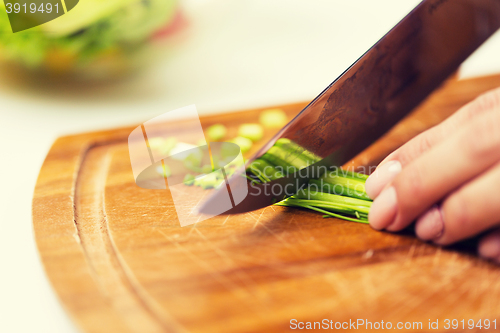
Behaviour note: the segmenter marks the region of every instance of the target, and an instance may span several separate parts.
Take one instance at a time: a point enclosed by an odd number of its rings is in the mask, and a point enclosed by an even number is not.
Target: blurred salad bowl
[[[140,59],[146,46],[155,38],[166,34],[179,19],[179,8],[177,0],[80,0],[77,6],[58,18],[30,29],[13,33],[10,24],[5,5],[0,1],[0,59],[3,63],[14,64],[30,71],[53,75],[71,76],[89,78],[109,78],[123,75],[140,66]]]

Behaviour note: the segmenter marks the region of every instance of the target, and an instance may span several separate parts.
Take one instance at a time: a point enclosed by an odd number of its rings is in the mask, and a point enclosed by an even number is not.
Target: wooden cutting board
[[[191,226],[180,228],[169,192],[164,190],[146,190],[136,186],[132,174],[127,146],[127,138],[133,127],[59,138],[53,145],[40,172],[33,199],[33,220],[36,240],[47,275],[66,310],[84,332],[278,332],[290,330],[290,320],[347,322],[362,319],[373,322],[422,322],[423,331],[427,331],[429,321],[439,320],[439,331],[444,331],[445,319],[500,319],[500,268],[479,259],[465,245],[444,249],[417,240],[411,232],[392,234],[374,231],[367,225],[332,219],[323,219],[321,214],[296,209],[272,206],[242,215],[216,217]],[[436,124],[481,93],[500,85],[500,75],[464,81],[450,80],[398,126],[352,161],[356,165],[375,165],[390,152],[418,133]],[[219,122],[227,125],[233,134],[240,123],[257,121],[260,109],[201,118],[203,127]],[[291,118],[304,107],[304,103],[281,106]],[[275,134],[268,129],[265,140]]]

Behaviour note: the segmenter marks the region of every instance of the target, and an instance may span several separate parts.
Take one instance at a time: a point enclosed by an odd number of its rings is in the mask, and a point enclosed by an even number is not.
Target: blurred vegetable
[[[276,141],[275,146],[279,147],[284,150],[288,152],[288,154],[293,155],[302,160],[305,164],[310,165],[315,163],[321,160],[321,158],[313,153],[302,147],[289,139],[285,138],[281,138]]]
[[[260,158],[253,161],[249,166],[248,170],[258,178],[263,183],[267,182],[284,177],[285,175],[273,165],[265,160]]]
[[[258,141],[263,138],[264,131],[261,125],[257,124],[244,124],[239,127],[238,135],[242,137],[247,138],[254,142]]]
[[[227,129],[224,125],[220,124],[216,124],[211,126],[207,129],[207,134],[209,141],[220,141],[224,139],[227,133]]]
[[[201,168],[202,158],[202,154],[192,153],[187,156],[183,158],[183,163],[184,165],[187,169],[196,173],[200,173],[202,172]]]
[[[248,152],[251,148],[253,144],[251,140],[247,138],[239,136],[230,141],[236,144],[240,147],[242,153],[244,153]]]
[[[197,178],[198,183],[197,184],[195,180],[195,185],[201,186],[204,189],[209,189],[214,188],[221,184],[224,180],[222,179],[218,179],[216,175],[213,173],[211,173],[199,178]]]
[[[148,140],[149,147],[153,150],[157,151],[159,155],[166,156],[169,154],[172,149],[176,146],[177,142],[176,138],[172,137],[166,138],[166,139],[158,137],[153,138]]]
[[[192,186],[193,185],[195,181],[195,177],[194,176],[190,174],[186,174],[184,178],[184,184],[188,186]]]
[[[80,2],[76,7],[59,18],[28,30],[12,33],[4,5],[0,2],[0,56],[5,59],[19,63],[29,68],[46,70],[54,72],[66,72],[82,69],[86,69],[93,66],[98,68],[100,72],[123,70],[127,61],[154,33],[162,28],[173,19],[177,6],[177,0],[86,0]]]
[[[171,169],[170,168],[167,164],[163,163],[163,164],[157,167],[156,171],[161,175],[164,177],[168,177],[172,175]]]
[[[207,174],[212,172],[213,170],[211,165],[204,165],[202,168],[202,173]]]
[[[261,113],[259,117],[259,121],[263,126],[271,128],[280,128],[286,125],[288,121],[287,116],[283,110],[279,109],[269,109],[262,112]]]
[[[310,184],[314,184],[318,187],[320,191],[328,193],[338,194],[361,199],[366,200],[370,200],[369,196],[365,193],[365,180],[349,178],[342,175],[328,175],[328,174],[318,179],[310,180]]]

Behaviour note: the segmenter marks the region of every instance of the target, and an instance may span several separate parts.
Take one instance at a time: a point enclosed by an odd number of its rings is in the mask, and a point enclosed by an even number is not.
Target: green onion
[[[296,167],[291,165],[284,160],[280,158],[275,155],[268,152],[266,152],[260,159],[265,161],[272,165],[276,170],[280,170],[281,172],[285,174],[293,173],[298,170],[297,169]]]
[[[238,134],[239,136],[247,138],[254,142],[259,140],[263,138],[264,131],[261,125],[257,124],[244,124],[239,127]]]
[[[310,179],[307,188],[284,200],[275,204],[281,206],[303,208],[322,213],[324,217],[333,217],[360,223],[368,223],[368,216],[372,203],[365,190],[365,182],[368,176],[347,170],[335,169],[335,171],[327,172],[318,178]],[[248,167],[246,177],[253,183],[267,183],[307,167],[321,160],[318,156],[288,139],[282,138],[263,155],[252,162]],[[205,174],[196,178],[189,174],[185,176],[184,183],[189,186],[193,185],[208,189],[215,188],[221,185],[224,181],[222,174],[214,173],[211,165],[202,165],[201,157],[196,154],[190,154],[184,161],[184,165],[193,171]],[[252,145],[252,140],[258,140],[261,136],[262,126],[254,124],[247,124],[240,127],[240,136],[231,141],[239,145],[242,152],[247,151]],[[226,160],[213,157],[214,166],[225,165]],[[221,152],[229,156],[231,151],[228,146],[227,153],[223,148]],[[215,136],[210,139],[215,141]]]
[[[201,171],[202,169],[202,173],[207,174],[211,173],[213,170],[211,165],[203,165]]]
[[[372,203],[369,201],[320,192],[312,191],[309,189],[305,189],[300,191],[295,195],[276,204],[282,206],[295,207],[304,208],[320,212],[326,215],[343,219],[355,222],[368,223],[368,214]]]
[[[158,152],[159,155],[163,155],[164,156],[168,155],[173,148],[174,148],[177,143],[177,139],[173,137],[166,138],[158,137],[154,137],[150,139],[149,138],[148,143],[149,147],[153,150]]]
[[[207,129],[207,136],[210,141],[220,141],[224,139],[227,133],[227,129],[224,125],[220,124],[216,124],[211,126]]]
[[[250,164],[249,168],[254,175],[262,182],[264,183],[280,178],[281,178],[285,175],[273,165],[265,160],[261,159],[256,159]]]
[[[186,174],[184,178],[184,184],[188,186],[192,186],[193,185],[195,181],[195,177],[194,176],[190,174]]]
[[[323,192],[331,193],[341,195],[352,197],[365,200],[370,200],[370,197],[366,194],[365,187],[365,181],[360,180],[355,178],[351,178],[339,176],[334,176],[326,175],[318,179],[312,179],[309,183],[316,186]]]
[[[280,138],[275,144],[275,146],[279,147],[287,151],[291,154],[296,156],[304,161],[308,165],[314,164],[322,159],[313,153],[298,145],[289,139],[285,138]]]
[[[313,191],[309,189],[304,189],[306,190],[301,190],[295,195],[292,197],[294,198],[312,201],[317,201],[326,202],[326,205],[333,204],[342,205],[351,209],[355,209],[356,211],[368,214],[369,210],[371,206],[371,201],[364,200],[343,196],[321,192]]]
[[[271,128],[280,128],[287,124],[288,120],[286,115],[284,111],[280,109],[270,109],[263,111],[259,116],[259,121],[263,126]]]
[[[275,204],[282,206],[304,208],[322,213],[324,217],[334,217],[355,222],[368,223],[368,215],[372,203],[365,191],[365,182],[368,176],[343,169],[336,169],[336,172],[328,172],[317,179],[309,179],[308,189],[300,190],[297,194]],[[250,164],[246,172],[256,178],[248,177],[253,182],[266,183],[282,177],[287,174],[302,169],[319,161],[321,158],[286,138],[282,138],[262,156]]]
[[[214,173],[212,173],[199,177],[195,179],[194,184],[196,186],[202,187],[204,190],[214,188],[218,186],[224,181],[223,179],[219,179]]]
[[[369,176],[364,174],[353,172],[355,171],[350,171],[341,169],[342,176],[360,180],[365,181],[367,180]]]
[[[288,166],[292,166],[300,170],[301,169],[309,166],[309,163],[305,160],[301,154],[294,151],[290,151],[279,146],[272,146],[266,153],[267,155],[271,155],[285,162]]]
[[[242,153],[246,153],[247,152],[252,148],[253,144],[252,140],[249,139],[245,137],[239,136],[230,141],[231,142],[237,144],[240,148]]]

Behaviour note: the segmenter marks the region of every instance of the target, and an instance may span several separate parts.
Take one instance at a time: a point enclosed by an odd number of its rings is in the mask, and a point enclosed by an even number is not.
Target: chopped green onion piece
[[[292,155],[298,156],[298,158],[302,159],[307,166],[315,163],[321,160],[321,158],[287,138],[282,138],[277,140],[275,146],[279,147],[284,150],[288,152]]]
[[[201,176],[197,177],[196,177],[194,181],[194,185],[197,186],[202,186],[203,181]]]
[[[224,139],[227,133],[227,129],[224,125],[220,124],[216,124],[211,126],[207,129],[207,137],[208,137],[210,141],[220,141]]]
[[[265,160],[259,158],[255,160],[250,164],[249,168],[252,173],[258,177],[262,177],[261,182],[268,182],[276,179],[281,178],[285,175],[279,169]]]
[[[167,164],[163,163],[163,164],[158,166],[156,170],[158,173],[164,177],[170,177],[172,174],[170,167]]]
[[[283,110],[279,109],[270,109],[263,111],[259,116],[259,121],[263,126],[271,128],[280,128],[287,124],[288,121],[287,116]]]
[[[203,165],[202,169],[202,173],[207,174],[211,173],[213,170],[211,165]]]
[[[193,172],[198,173],[202,173],[201,166],[202,158],[201,154],[191,153],[184,159],[183,163],[185,167]]]
[[[177,143],[177,139],[173,137],[166,138],[158,137],[154,137],[148,140],[149,147],[153,150],[157,151],[159,154],[164,155],[168,155],[173,148],[174,148]]]
[[[247,152],[252,148],[253,144],[251,140],[245,137],[240,136],[235,138],[230,142],[234,143],[240,147],[242,153],[246,153]]]
[[[258,124],[244,124],[239,127],[238,135],[245,138],[249,139],[254,142],[258,141],[263,138],[264,131],[262,126]]]
[[[306,162],[298,155],[292,154],[289,152],[278,146],[273,146],[262,156],[262,160],[263,159],[277,166],[281,167],[284,173],[289,174],[294,172],[298,169],[301,169],[308,166],[307,162]]]
[[[195,181],[195,177],[194,176],[190,174],[186,174],[184,178],[184,184],[188,186],[192,186],[193,185]]]
[[[296,167],[290,165],[290,164],[276,156],[267,152],[260,158],[263,160],[271,164],[280,169],[286,174],[290,173],[294,173],[297,169]]]
[[[200,178],[200,186],[204,189],[208,189],[213,188],[220,184],[220,180],[217,179],[216,175],[212,173],[204,176]]]

